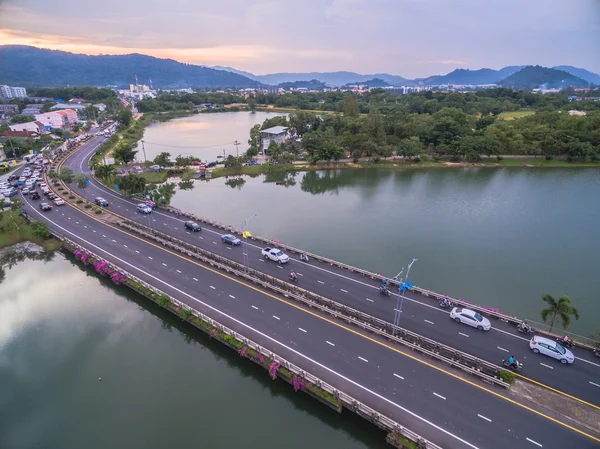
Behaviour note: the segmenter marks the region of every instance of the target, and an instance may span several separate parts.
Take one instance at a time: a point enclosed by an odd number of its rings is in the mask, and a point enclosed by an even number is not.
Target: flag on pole
[[[251,236],[250,232],[246,231],[244,231],[242,235],[244,239],[245,238],[249,238]]]

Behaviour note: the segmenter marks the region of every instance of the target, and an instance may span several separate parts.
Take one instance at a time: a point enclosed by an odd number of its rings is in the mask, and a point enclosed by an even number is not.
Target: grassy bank
[[[41,246],[47,251],[53,251],[61,247],[61,242],[52,238],[45,225],[40,227],[40,223],[32,222],[28,221],[20,215],[18,210],[12,210],[8,211],[0,212],[0,249],[27,241],[35,243]]]

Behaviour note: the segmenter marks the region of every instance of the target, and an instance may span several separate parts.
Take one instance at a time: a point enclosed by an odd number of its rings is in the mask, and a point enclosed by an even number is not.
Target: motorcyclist
[[[524,332],[529,332],[531,330],[528,324],[524,321],[520,323],[519,328]]]
[[[301,260],[304,261],[308,262],[308,257],[306,253],[302,253],[300,257]]]
[[[571,338],[567,335],[565,335],[562,339],[562,343],[567,344],[565,345],[570,345],[572,342]]]
[[[387,285],[383,284],[382,284],[380,288],[380,292],[383,293],[387,293]]]
[[[514,356],[511,355],[508,360],[508,362],[511,368],[518,368],[518,364]]]
[[[443,299],[441,303],[442,306],[445,307],[449,307],[451,305],[447,294]]]
[[[293,281],[297,280],[297,276],[295,272],[293,271],[291,271],[289,277],[290,275],[290,279],[295,280]]]

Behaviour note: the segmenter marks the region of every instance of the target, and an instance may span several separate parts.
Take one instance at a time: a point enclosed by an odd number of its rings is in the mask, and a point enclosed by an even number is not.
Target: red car
[[[40,206],[39,206],[42,211],[48,211],[52,209],[52,206],[50,204],[46,203],[41,203]]]

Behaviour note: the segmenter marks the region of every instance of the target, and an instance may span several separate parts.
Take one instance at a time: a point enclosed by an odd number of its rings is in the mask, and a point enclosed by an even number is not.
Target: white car
[[[572,364],[574,361],[574,355],[569,349],[565,348],[557,342],[550,339],[538,336],[533,336],[529,345],[533,352],[537,354],[540,353],[556,359],[565,364]]]
[[[65,204],[65,203],[62,199],[57,197],[53,201],[56,206],[61,206]]]
[[[267,260],[271,260],[277,262],[281,264],[289,262],[289,256],[288,256],[280,250],[275,248],[266,248],[262,250],[262,254]]]
[[[454,307],[450,313],[450,318],[459,323],[467,324],[480,330],[488,331],[491,329],[491,325],[490,321],[479,313],[470,309],[459,307]]]
[[[146,204],[141,203],[137,205],[137,211],[142,213],[145,214],[149,214],[152,212],[152,208],[146,205]]]
[[[47,184],[42,182],[42,183],[39,184],[39,187],[42,189],[48,188]]]

